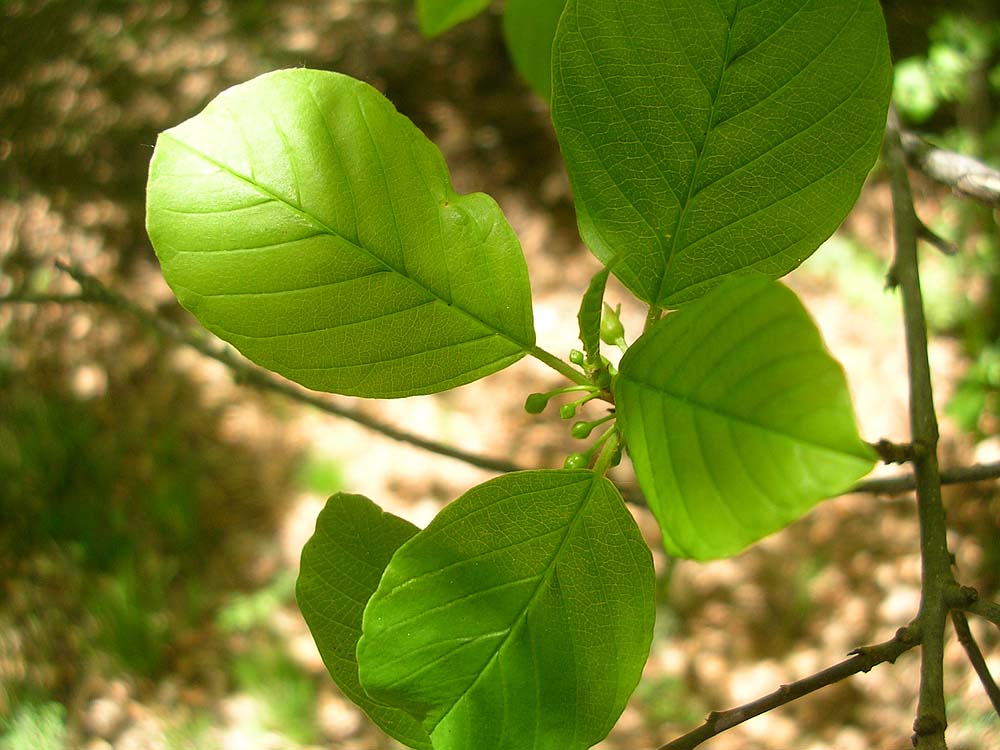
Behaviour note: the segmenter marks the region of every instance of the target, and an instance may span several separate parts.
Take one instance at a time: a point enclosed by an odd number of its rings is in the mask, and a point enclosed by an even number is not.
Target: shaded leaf
[[[506,43],[515,66],[534,91],[548,101],[551,96],[551,75],[552,45],[559,19],[566,4],[566,0],[507,0],[504,11],[503,26]]]
[[[607,266],[592,277],[587,289],[582,298],[578,314],[579,334],[588,363],[593,366],[600,366],[600,341],[603,301],[607,282],[611,269]]]
[[[253,361],[311,388],[359,396],[394,397],[441,391],[495,372],[520,358],[534,342],[529,283],[520,245],[495,202],[484,194],[456,195],[440,152],[378,92],[364,83],[334,73],[299,69],[270,73],[221,93],[201,114],[159,135],[148,182],[147,227],[165,276],[180,301],[206,328],[231,343]]]
[[[727,281],[697,301],[667,316],[637,341],[623,357],[614,390],[618,419],[641,487],[661,527],[668,553],[701,559],[734,555],[751,543],[793,522],[823,498],[841,493],[872,468],[876,455],[858,436],[852,404],[842,369],[826,350],[812,321],[794,294],[779,283],[760,277],[744,277]]]
[[[431,749],[430,739],[417,721],[402,710],[385,705],[369,697],[359,683],[355,648],[360,637],[363,612],[394,552],[418,531],[416,526],[382,510],[366,497],[339,492],[330,498],[317,520],[315,532],[303,549],[296,593],[298,604],[328,670],[342,692],[357,705],[385,732],[409,747],[425,750]]]
[[[605,262],[623,247],[631,253],[613,272],[642,300],[670,308],[704,293],[726,275],[751,271],[777,277],[796,267],[828,237],[851,209],[879,150],[891,87],[891,67],[884,23],[877,0],[763,0],[759,2],[666,0],[570,0],[559,26],[553,49],[553,120],[571,180],[581,234],[593,252]]]
[[[362,684],[370,694],[421,717],[436,750],[583,750],[601,740],[615,724],[639,678],[648,653],[653,627],[654,578],[650,553],[615,487],[589,470],[519,472],[505,475],[474,488],[443,510],[431,524],[397,551],[366,610],[358,655]]]
[[[490,5],[490,0],[417,0],[417,13],[421,31],[427,36],[434,36],[444,32],[454,26],[477,15]]]

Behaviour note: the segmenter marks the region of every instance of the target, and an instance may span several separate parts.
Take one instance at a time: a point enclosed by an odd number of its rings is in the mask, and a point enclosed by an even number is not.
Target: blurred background
[[[446,503],[490,474],[398,443],[280,396],[241,385],[218,363],[166,340],[121,309],[87,303],[0,304],[0,750],[395,749],[343,698],[325,672],[293,600],[299,553],[327,496],[340,489],[358,492],[422,526]],[[196,113],[220,90],[276,67],[305,66],[342,71],[377,86],[443,150],[459,191],[483,190],[497,198],[523,243],[531,274],[539,342],[563,356],[574,344],[578,298],[598,265],[578,240],[570,195],[545,105],[519,80],[503,48],[499,7],[431,41],[419,36],[411,2],[384,0],[0,0],[0,295],[72,295],[80,290],[53,262],[59,258],[81,266],[124,295],[179,325],[193,325],[164,284],[143,227],[144,182],[156,133]],[[707,711],[743,702],[841,659],[856,646],[887,638],[916,612],[919,596],[917,530],[912,498],[839,497],[736,559],[704,565],[655,558],[660,578],[657,635],[643,681],[604,749],[649,749],[698,724]],[[1000,245],[996,215],[914,175],[920,216],[962,249],[955,258],[925,251],[923,271],[945,466],[1000,459]],[[878,166],[855,211],[837,234],[788,280],[813,312],[833,353],[845,364],[865,438],[907,440],[905,364],[897,298],[883,289],[890,249],[889,190]],[[896,103],[908,128],[1000,167],[1000,9],[995,2],[907,2],[884,2],[896,66]],[[430,437],[531,466],[557,466],[574,446],[556,417],[530,418],[521,408],[525,394],[560,384],[546,369],[525,360],[496,376],[439,396],[359,404],[369,414]],[[907,744],[916,699],[916,655],[909,652],[897,664],[842,683],[719,737],[706,748],[879,750]],[[952,544],[963,579],[994,597],[1000,585],[1000,489],[995,481],[946,491]],[[951,748],[982,748],[1000,741],[997,719],[953,638],[946,655]],[[621,302],[629,340],[639,334],[644,313],[615,285],[608,301]],[[1000,672],[997,635],[972,623],[996,674]],[[656,524],[638,508],[640,526],[656,550]],[[615,478],[627,486],[634,480],[623,466]]]

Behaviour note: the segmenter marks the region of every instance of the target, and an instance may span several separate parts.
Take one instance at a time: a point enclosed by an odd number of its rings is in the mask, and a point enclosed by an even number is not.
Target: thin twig
[[[766,713],[817,690],[843,680],[860,672],[867,672],[879,664],[887,662],[894,662],[898,656],[919,644],[921,640],[920,631],[914,626],[899,629],[893,638],[882,643],[856,649],[849,658],[810,676],[782,686],[772,693],[740,706],[720,712],[712,712],[701,726],[661,746],[658,750],[691,750],[712,737],[761,714]]]
[[[957,243],[946,239],[940,236],[921,221],[918,228],[918,238],[926,242],[947,256],[955,256],[960,252],[960,248]]]
[[[332,403],[323,398],[276,379],[234,355],[230,349],[210,343],[204,336],[172,324],[160,316],[133,303],[78,267],[65,266],[65,271],[79,280],[84,278],[90,288],[96,291],[73,294],[13,294],[0,297],[0,304],[104,304],[121,309],[173,341],[195,348],[199,352],[220,362],[233,370],[234,378],[245,383],[281,393],[290,398],[336,416],[351,420],[393,439],[488,470],[503,473],[523,470],[528,468],[506,460],[480,456],[446,446],[409,433],[350,409]],[[912,491],[917,484],[911,473],[859,481],[841,494],[896,494]],[[950,468],[941,472],[941,484],[952,485],[1000,479],[1000,462]],[[620,486],[624,499],[633,505],[646,506],[645,500],[637,486]]]
[[[941,470],[940,474],[941,484],[946,485],[963,484],[983,481],[994,480],[1000,478],[1000,462],[978,464]],[[911,474],[875,478],[861,481],[852,486],[845,494],[859,493],[882,494],[896,494],[914,490],[916,486],[916,478]]]
[[[964,610],[983,618],[991,622],[1000,629],[1000,604],[988,601],[977,600],[965,605]]]
[[[963,647],[995,710],[1000,716],[1000,689],[991,674],[982,652],[971,631],[964,613],[954,609],[951,613],[952,621],[959,641]]]
[[[902,147],[910,164],[931,178],[949,186],[961,195],[967,196],[992,207],[1000,207],[1000,171],[994,169],[980,161],[965,155],[935,147],[914,134],[903,132],[900,136]]]
[[[80,293],[74,294],[44,294],[20,292],[15,292],[8,295],[0,296],[0,305],[26,304],[33,305],[55,304],[60,305],[66,305],[76,303],[100,303],[101,299],[92,295]]]
[[[403,442],[433,453],[455,459],[485,470],[503,473],[520,470],[519,466],[507,460],[479,455],[407,432],[352,408],[341,406],[275,377],[237,356],[229,346],[220,346],[206,335],[198,335],[168,321],[162,317],[135,304],[120,294],[112,290],[78,266],[57,262],[57,266],[77,281],[84,292],[76,301],[99,302],[125,311],[167,338],[195,349],[204,355],[222,363],[231,370],[237,381],[247,383],[261,389],[278,393],[332,415],[352,421],[396,441]]]
[[[922,634],[920,681],[917,714],[914,726],[913,744],[919,750],[946,750],[945,731],[947,724],[944,689],[944,630],[949,608],[948,599],[957,586],[951,571],[937,454],[939,432],[934,404],[928,353],[927,330],[918,270],[917,243],[920,222],[916,214],[895,112],[890,111],[884,142],[884,153],[892,195],[895,252],[890,276],[901,292],[909,381],[909,406],[912,443],[923,445],[923,452],[912,461],[915,475],[921,554],[921,602],[918,617]]]

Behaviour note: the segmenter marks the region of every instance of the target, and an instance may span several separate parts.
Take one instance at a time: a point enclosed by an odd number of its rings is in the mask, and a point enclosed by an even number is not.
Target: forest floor
[[[345,700],[327,675],[293,599],[299,554],[328,495],[339,490],[360,493],[419,525],[490,473],[395,442],[356,425],[236,382],[222,365],[154,336],[123,311],[84,305],[0,306],[0,745],[3,750],[385,749],[394,747]],[[76,262],[142,306],[189,326],[164,283],[143,230],[143,181],[156,132],[193,114],[220,89],[273,68],[302,64],[349,73],[377,86],[442,148],[459,192],[485,191],[496,197],[523,244],[532,283],[538,343],[562,355],[575,345],[578,298],[600,265],[579,242],[566,178],[544,104],[530,94],[505,59],[497,16],[488,14],[429,42],[418,35],[409,8],[393,2],[248,2],[160,0],[132,4],[8,1],[0,10],[0,292],[18,288],[72,294],[76,286],[52,268],[56,257]],[[918,531],[912,497],[852,495],[826,501],[799,522],[735,558],[706,564],[665,559],[649,512],[632,509],[653,550],[659,583],[657,634],[642,683],[612,734],[597,747],[609,750],[651,749],[698,724],[707,712],[747,701],[844,658],[853,648],[886,639],[915,614],[919,601]],[[888,191],[877,170],[844,228],[786,281],[799,293],[848,376],[864,438],[908,439],[905,357],[897,296],[883,288],[890,243]],[[559,385],[558,377],[534,361],[523,361],[492,377],[438,396],[360,404],[365,412],[422,435],[531,467],[556,467],[574,447],[564,422],[523,412],[524,395]],[[887,750],[908,744],[917,690],[917,657],[912,653],[731,731],[706,746],[715,750]],[[951,545],[964,578],[988,595],[1000,586],[999,498],[996,483],[947,490]],[[951,748],[974,750],[1000,741],[996,717],[953,638],[946,651]],[[943,257],[928,256],[926,279],[933,320],[946,321],[960,298],[975,299],[975,282],[958,276]],[[942,464],[1000,459],[996,424],[984,425],[994,437],[978,441],[943,419]],[[965,367],[960,340],[941,335],[931,341],[938,406],[947,404]],[[918,180],[921,213],[929,223],[950,221],[948,197]],[[644,311],[613,283],[607,299],[620,303],[629,340],[641,330]],[[996,674],[1000,669],[997,635],[974,624]],[[612,477],[629,487],[635,479],[623,464]]]

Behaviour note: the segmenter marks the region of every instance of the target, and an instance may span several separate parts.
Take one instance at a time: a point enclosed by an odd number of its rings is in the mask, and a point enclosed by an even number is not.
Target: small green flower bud
[[[578,366],[583,366],[585,361],[584,353],[581,351],[576,349],[572,349],[569,354],[569,358],[570,362]]]
[[[581,439],[588,438],[594,427],[594,422],[577,421],[571,428],[571,434],[574,438]]]
[[[601,319],[600,333],[600,337],[603,342],[609,345],[613,345],[623,349],[627,347],[624,337],[624,328],[619,317],[620,305],[615,309],[611,308],[607,303],[604,303]]]
[[[571,419],[576,413],[577,405],[576,401],[562,405],[560,408],[560,417],[565,420]]]
[[[524,405],[525,411],[530,414],[539,414],[544,411],[550,398],[550,394],[536,393],[532,393],[527,398]]]
[[[576,452],[569,455],[565,460],[563,466],[564,469],[571,469],[586,468],[588,461],[587,457],[584,453]]]

